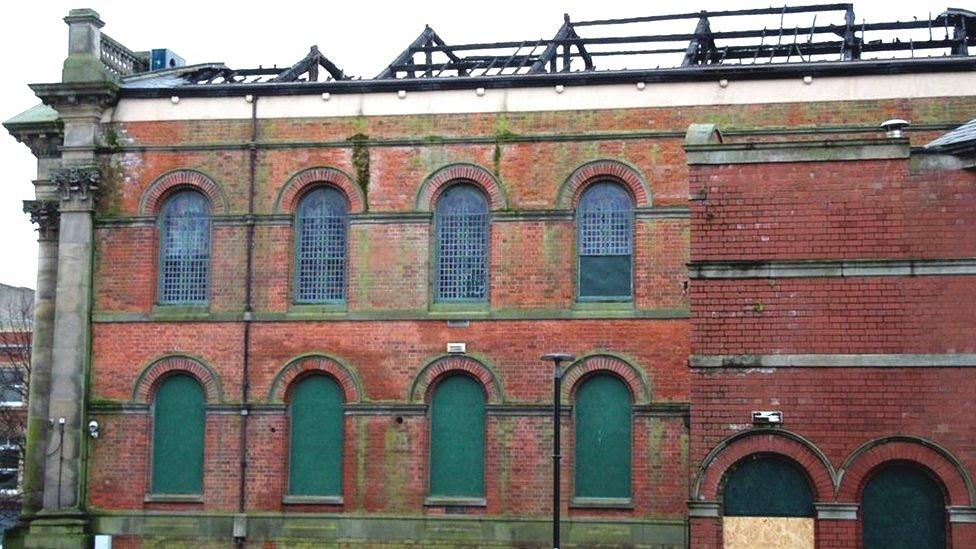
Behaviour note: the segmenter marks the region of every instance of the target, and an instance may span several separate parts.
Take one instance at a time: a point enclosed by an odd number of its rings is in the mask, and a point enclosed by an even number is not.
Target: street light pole
[[[553,483],[552,492],[553,500],[552,505],[553,519],[552,543],[553,549],[559,549],[560,543],[560,473],[561,449],[560,436],[561,406],[560,394],[561,390],[562,373],[561,363],[574,361],[574,356],[564,353],[552,353],[541,356],[543,360],[553,361],[553,455]]]

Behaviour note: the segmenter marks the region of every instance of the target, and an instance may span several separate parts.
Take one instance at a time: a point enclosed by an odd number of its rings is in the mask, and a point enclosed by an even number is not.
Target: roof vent
[[[902,119],[890,119],[882,123],[881,126],[886,132],[886,137],[894,139],[903,137],[903,130],[911,124],[907,121]]]

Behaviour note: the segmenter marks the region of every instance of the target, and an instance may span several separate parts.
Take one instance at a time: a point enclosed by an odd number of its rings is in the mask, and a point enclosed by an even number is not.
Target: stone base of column
[[[35,515],[27,528],[21,545],[13,546],[27,549],[89,549],[93,543],[87,515],[81,514],[42,514]]]

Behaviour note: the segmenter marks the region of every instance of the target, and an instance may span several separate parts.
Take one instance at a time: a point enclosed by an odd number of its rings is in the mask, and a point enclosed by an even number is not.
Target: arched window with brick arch
[[[620,184],[612,180],[598,180],[588,186],[580,197],[577,209],[577,293],[579,301],[626,301],[632,299],[633,245],[633,201],[628,191]]]
[[[445,189],[438,197],[435,208],[435,276],[434,285],[436,302],[485,302],[487,298],[488,275],[489,225],[489,203],[484,193],[474,185],[466,183],[457,183]]]
[[[481,382],[465,373],[449,373],[439,380],[434,388],[429,407],[429,497],[434,498],[484,498],[485,428],[485,394]]]
[[[607,372],[599,372],[584,378],[575,393],[574,414],[574,494],[577,503],[604,501],[608,503],[616,500],[623,504],[631,499],[631,419],[632,397],[628,386],[616,376]]]
[[[289,468],[288,495],[295,496],[342,497],[342,464],[344,398],[342,388],[330,375],[312,374],[300,378],[291,390],[288,405],[290,431],[289,436]]]
[[[345,301],[346,286],[347,229],[349,205],[342,192],[331,186],[318,186],[307,193],[300,199],[295,215],[295,235],[294,302],[299,303],[341,303]]]
[[[155,389],[152,402],[153,430],[150,490],[152,494],[167,495],[202,495],[205,421],[205,390],[195,378],[185,373],[174,373],[163,378]]]
[[[903,462],[883,464],[868,480],[863,489],[861,505],[863,548],[868,549],[941,549],[946,547],[946,505],[942,488],[929,472],[915,465]]]
[[[189,189],[182,189],[175,192],[166,199],[160,211],[159,218],[158,303],[163,304],[183,304],[192,305],[205,304],[208,299],[210,256],[210,222],[211,208],[209,200],[202,193]]]

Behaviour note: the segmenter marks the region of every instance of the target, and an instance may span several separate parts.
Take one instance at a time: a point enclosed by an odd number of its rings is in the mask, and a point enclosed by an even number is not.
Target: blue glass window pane
[[[581,197],[577,213],[578,241],[579,297],[585,299],[629,299],[632,294],[633,209],[631,197],[623,187],[614,182],[598,182],[589,187]]]
[[[166,304],[198,304],[207,302],[207,290],[209,270],[210,234],[210,204],[203,195],[193,191],[180,191],[169,198],[164,205],[161,214],[160,270],[159,279],[159,302]]]
[[[347,225],[348,206],[342,193],[333,188],[321,187],[307,194],[300,202],[297,213],[296,227],[295,278],[295,301],[301,303],[330,303],[341,302],[345,300],[346,272]]]
[[[436,241],[436,262],[435,299],[443,301],[484,301],[487,297],[487,273],[489,209],[486,198],[478,189],[470,185],[456,185],[446,189],[437,202],[435,219]]]

